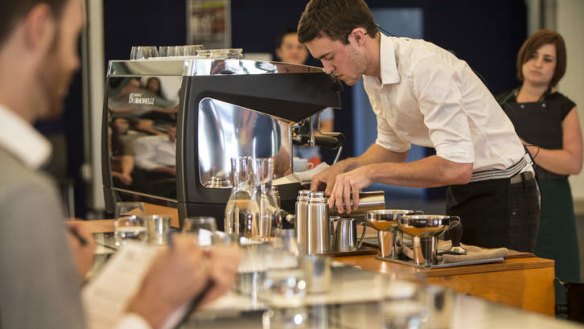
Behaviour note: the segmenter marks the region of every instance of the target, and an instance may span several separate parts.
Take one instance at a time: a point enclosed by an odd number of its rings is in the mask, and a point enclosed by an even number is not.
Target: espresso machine
[[[184,57],[153,58],[142,60],[118,60],[110,61],[107,75],[103,117],[102,162],[106,211],[112,213],[118,200],[139,200],[178,208],[179,219],[191,216],[213,216],[222,230],[225,207],[231,191],[230,174],[230,158],[240,156],[271,157],[275,159],[276,176],[281,176],[292,171],[292,143],[315,142],[314,136],[298,136],[296,132],[300,123],[328,107],[340,108],[339,83],[320,68],[302,65],[231,58],[228,52],[223,52],[220,58]],[[302,186],[298,183],[278,185],[282,208],[293,212],[297,192]],[[317,138],[326,147],[339,147],[339,138],[326,136]]]

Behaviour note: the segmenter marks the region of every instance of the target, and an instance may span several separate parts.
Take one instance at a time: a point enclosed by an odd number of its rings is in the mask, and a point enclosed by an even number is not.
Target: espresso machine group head
[[[110,61],[106,82],[102,147],[102,161],[106,210],[112,213],[117,200],[140,200],[177,207],[181,219],[190,216],[213,216],[222,230],[224,209],[231,191],[230,176],[230,158],[239,156],[275,157],[276,176],[292,171],[292,143],[298,140],[293,134],[295,125],[329,107],[340,108],[338,83],[320,68],[283,63],[232,58],[208,58],[184,57],[141,60]],[[279,185],[281,202],[284,209],[293,210],[299,184]]]

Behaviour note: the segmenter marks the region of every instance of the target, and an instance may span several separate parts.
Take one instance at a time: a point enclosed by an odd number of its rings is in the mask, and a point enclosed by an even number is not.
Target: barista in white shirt
[[[489,91],[468,65],[449,52],[425,41],[385,36],[380,33],[366,4],[361,0],[310,0],[298,25],[299,40],[305,44],[313,56],[321,60],[326,71],[349,85],[354,85],[361,77],[377,118],[378,134],[376,142],[362,155],[341,161],[313,178],[311,190],[325,184],[330,207],[336,205],[340,212],[349,212],[358,207],[358,192],[373,183],[379,183],[415,187],[429,187],[448,186],[447,213],[460,216],[464,227],[462,242],[487,247],[503,247],[532,252],[537,234],[539,215],[539,194],[529,159],[511,123]],[[417,161],[404,163],[411,144],[435,148],[436,154]]]

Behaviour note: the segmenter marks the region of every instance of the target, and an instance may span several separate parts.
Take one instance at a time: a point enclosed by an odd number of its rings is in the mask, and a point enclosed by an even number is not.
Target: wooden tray
[[[334,252],[324,253],[321,255],[326,255],[336,257],[346,256],[367,255],[372,254],[376,254],[378,253],[378,249],[370,246],[363,245],[360,249],[352,251],[342,252]]]

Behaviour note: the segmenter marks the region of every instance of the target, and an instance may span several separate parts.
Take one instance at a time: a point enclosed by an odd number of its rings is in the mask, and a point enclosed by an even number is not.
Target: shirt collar
[[[0,104],[0,146],[15,156],[28,167],[34,169],[40,168],[49,158],[52,150],[51,145],[40,133],[35,130],[31,124],[24,120],[13,112]]]
[[[380,47],[380,67],[381,83],[382,85],[400,83],[400,77],[398,71],[396,59],[395,39],[381,34]]]

